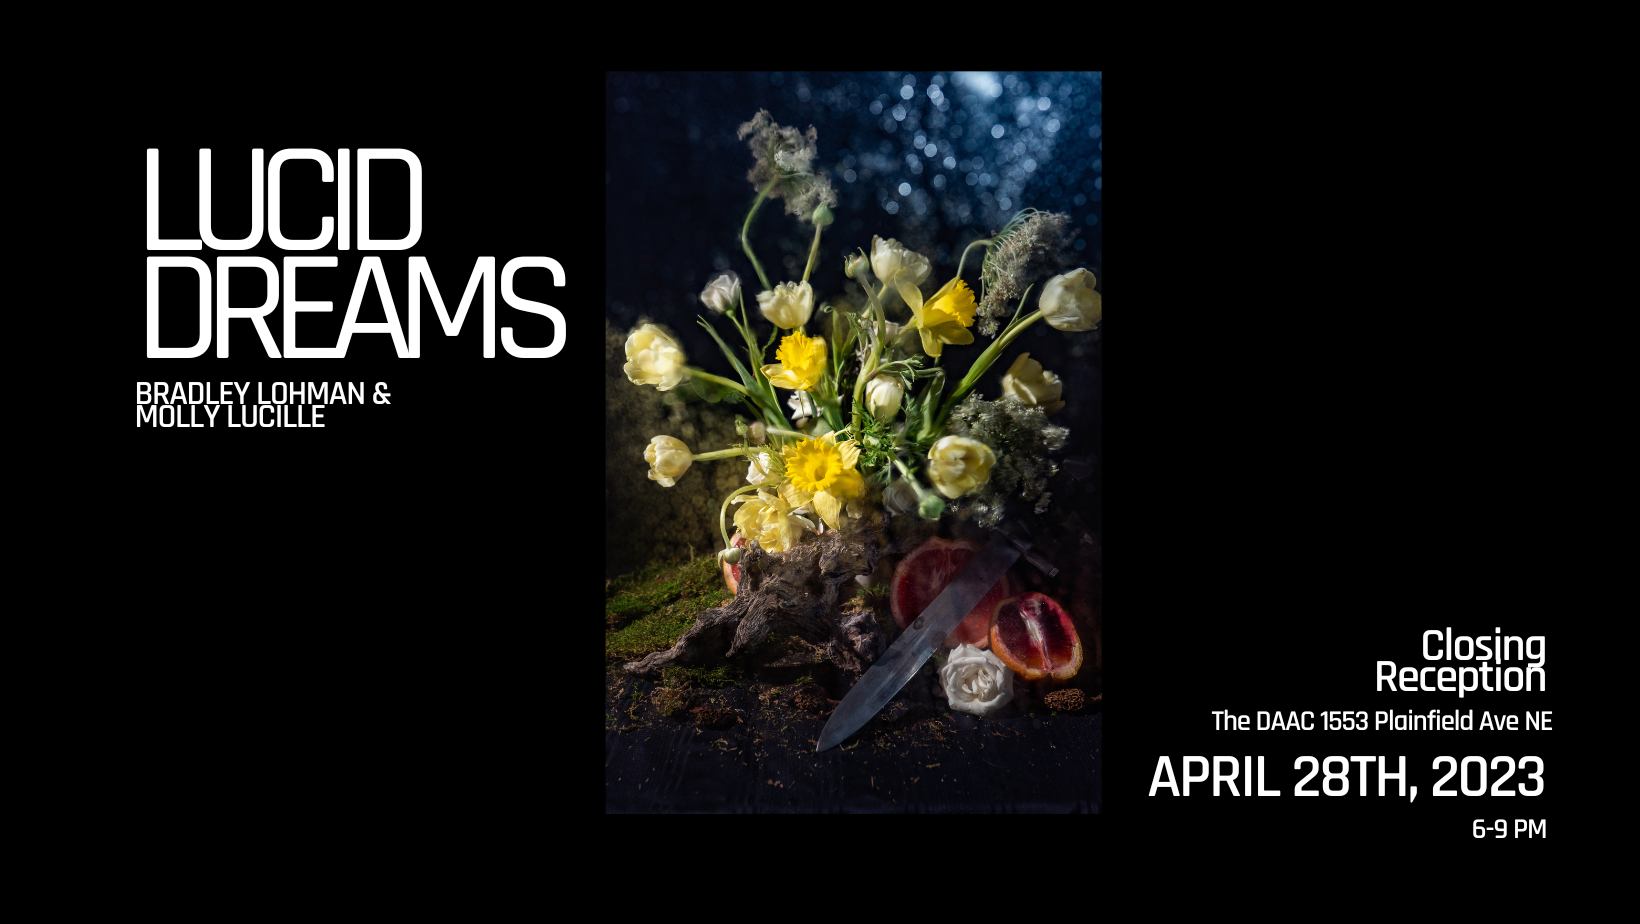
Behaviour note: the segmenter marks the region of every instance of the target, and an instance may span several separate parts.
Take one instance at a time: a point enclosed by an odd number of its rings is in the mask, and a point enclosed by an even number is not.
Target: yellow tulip
[[[765,551],[779,553],[786,551],[798,542],[808,523],[793,512],[792,506],[779,496],[767,491],[760,490],[755,494],[735,499],[739,506],[734,518],[736,528],[749,540],[755,542]]]
[[[779,283],[774,289],[761,292],[757,297],[760,310],[766,319],[779,328],[788,330],[800,328],[807,323],[813,312],[813,292],[809,282],[793,283]]]
[[[655,386],[662,391],[669,390],[681,382],[686,375],[686,359],[682,347],[662,328],[650,322],[633,329],[625,343],[626,362],[623,371],[634,384]]]
[[[1030,358],[1029,353],[1021,353],[1002,378],[1002,389],[1004,396],[1030,406],[1042,407],[1045,412],[1050,414],[1062,408],[1065,402],[1061,400],[1063,384],[1057,375],[1044,369],[1040,363]]]
[[[996,460],[993,451],[985,444],[967,437],[948,435],[938,440],[929,451],[928,477],[939,493],[947,498],[955,499],[973,491],[986,482]]]
[[[693,457],[691,449],[681,440],[668,435],[654,436],[645,449],[644,457],[650,468],[648,475],[649,479],[657,482],[664,487],[674,486],[677,479],[682,477],[692,465]]]

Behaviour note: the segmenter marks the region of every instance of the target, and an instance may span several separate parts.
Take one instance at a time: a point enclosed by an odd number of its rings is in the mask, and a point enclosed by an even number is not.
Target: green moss
[[[661,670],[661,684],[671,687],[720,687],[733,685],[740,678],[726,665],[720,665],[709,668],[672,665]]]
[[[692,625],[700,612],[722,604],[729,597],[715,556],[707,555],[679,564],[653,564],[635,573],[612,581],[606,595],[606,620],[610,626],[621,626],[606,633],[606,657],[615,660],[627,660],[668,648]]]

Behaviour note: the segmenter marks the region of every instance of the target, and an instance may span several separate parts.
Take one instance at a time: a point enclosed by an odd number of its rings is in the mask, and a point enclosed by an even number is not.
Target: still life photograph
[[[608,74],[606,172],[606,812],[1099,812],[1102,733],[1102,135],[1099,73],[888,72],[836,74]]]

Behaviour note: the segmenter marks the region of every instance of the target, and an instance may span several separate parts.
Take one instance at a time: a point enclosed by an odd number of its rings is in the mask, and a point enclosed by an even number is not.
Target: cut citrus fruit
[[[945,588],[978,549],[975,544],[932,537],[926,541],[902,560],[895,569],[890,592],[890,607],[896,621],[902,629],[917,617]],[[985,649],[989,644],[988,630],[991,617],[998,604],[1012,594],[1012,585],[1005,574],[976,605],[944,642],[946,648],[966,643]]]
[[[991,648],[998,658],[1024,679],[1033,681],[1043,679],[1068,680],[1079,671],[1083,660],[1082,645],[1069,614],[1052,598],[1038,592],[1029,592],[1003,601],[997,606],[990,630]]]

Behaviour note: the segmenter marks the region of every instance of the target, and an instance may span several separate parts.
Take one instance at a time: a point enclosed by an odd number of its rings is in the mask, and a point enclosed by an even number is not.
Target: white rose
[[[677,479],[683,476],[693,463],[693,454],[689,447],[680,439],[666,435],[660,435],[652,438],[644,452],[644,457],[650,466],[648,477],[664,487],[674,486]]]
[[[948,435],[938,440],[929,450],[928,478],[940,494],[949,499],[954,499],[971,492],[987,481],[995,460],[994,452],[983,443],[967,437]]]
[[[725,272],[711,279],[700,295],[701,302],[712,311],[722,314],[732,309],[740,300],[740,282],[735,273]]]
[[[1028,353],[1022,353],[1013,363],[1003,377],[1002,384],[1003,394],[1026,405],[1042,407],[1046,413],[1053,413],[1065,405],[1061,399],[1063,384],[1057,375],[1044,369],[1039,362],[1031,359]]]
[[[866,405],[873,416],[880,420],[892,420],[900,410],[904,389],[903,380],[897,375],[879,374],[868,380],[865,391]]]
[[[995,711],[1011,701],[1013,694],[1013,674],[1001,660],[990,651],[964,644],[952,650],[945,665],[940,669],[939,673],[949,705],[954,710],[982,716]]]
[[[870,262],[873,272],[883,286],[894,287],[897,281],[906,282],[913,286],[920,285],[928,276],[931,268],[928,259],[907,248],[895,239],[883,239],[873,236]]]
[[[773,464],[771,454],[765,450],[756,454],[749,463],[746,480],[750,485],[763,485],[770,477]]]
[[[1092,330],[1102,319],[1102,295],[1095,290],[1096,276],[1085,268],[1078,268],[1054,277],[1046,283],[1039,300],[1039,306],[1047,323],[1058,330],[1071,332]]]
[[[811,396],[805,391],[795,391],[788,397],[788,406],[792,411],[794,418],[805,418],[817,416],[817,408]]]
[[[682,348],[664,329],[654,324],[644,324],[632,331],[625,342],[625,352],[627,359],[623,369],[629,380],[638,385],[654,385],[661,391],[666,391],[676,386],[686,375],[686,359]]]
[[[773,290],[760,292],[757,297],[760,310],[766,319],[779,328],[790,330],[800,328],[809,320],[813,310],[813,290],[807,282],[795,283],[779,283]]]

